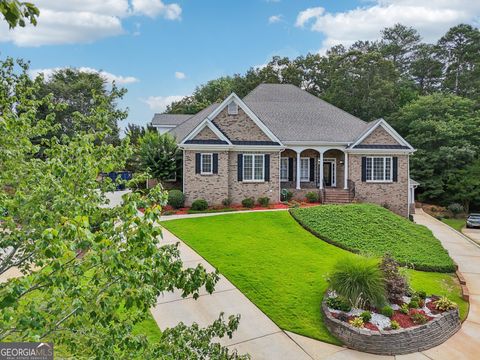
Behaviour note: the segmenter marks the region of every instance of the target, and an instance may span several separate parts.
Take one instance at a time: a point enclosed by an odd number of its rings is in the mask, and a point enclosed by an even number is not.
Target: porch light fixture
[[[342,160],[340,160],[339,163],[340,165],[344,165],[344,161]]]

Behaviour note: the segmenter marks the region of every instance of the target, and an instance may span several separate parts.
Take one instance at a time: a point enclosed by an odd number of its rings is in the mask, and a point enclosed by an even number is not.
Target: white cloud
[[[159,16],[169,20],[179,19],[182,11],[181,7],[174,3],[166,4],[160,0],[71,0],[67,1],[47,0],[39,0],[35,2],[40,11],[37,27],[28,25],[24,28],[19,27],[13,30],[9,30],[6,22],[0,22],[0,43],[9,41],[19,46],[36,46],[81,43],[88,43],[104,38],[119,35],[125,33],[121,23],[123,19],[134,15],[141,16],[155,17]]]
[[[170,20],[175,20],[180,19],[181,14],[182,10],[178,4],[165,4],[160,0],[132,0],[133,9],[135,13],[143,14],[153,18],[160,15]]]
[[[178,71],[176,71],[175,74],[175,78],[180,79],[185,79],[186,77],[185,73]]]
[[[277,15],[273,15],[268,18],[268,23],[270,24],[277,23],[281,21],[282,21],[283,15],[279,14]]]
[[[301,27],[309,26],[311,30],[323,33],[325,37],[321,52],[336,44],[350,45],[357,40],[374,40],[379,38],[380,30],[398,23],[413,27],[419,31],[425,41],[434,42],[446,32],[449,28],[462,22],[473,23],[478,21],[480,13],[480,2],[467,0],[375,0],[371,5],[337,13],[327,13],[323,7],[310,8],[300,12],[297,17],[296,26]]]
[[[87,67],[81,67],[77,69],[82,72],[91,73],[97,73],[101,75],[108,83],[112,83],[114,80],[117,85],[124,85],[138,82],[140,80],[132,76],[126,76],[116,75],[102,70],[102,71],[93,68]],[[50,78],[54,72],[61,70],[66,68],[57,67],[57,68],[38,69],[34,69],[30,70],[30,75],[33,79],[40,74],[43,74],[46,79]]]
[[[151,96],[146,99],[142,99],[142,101],[146,103],[149,107],[152,110],[158,112],[163,112],[166,110],[167,106],[171,104],[172,102],[181,100],[184,96],[178,95],[171,95],[169,96]]]

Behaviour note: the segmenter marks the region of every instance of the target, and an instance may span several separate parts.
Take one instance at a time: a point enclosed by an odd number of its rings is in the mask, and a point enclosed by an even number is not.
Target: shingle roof
[[[256,115],[275,135],[281,141],[288,141],[349,142],[353,142],[375,125],[377,121],[368,123],[340,109],[293,85],[285,84],[260,84],[243,99],[245,103]],[[183,115],[189,117],[169,132],[180,142],[199,124],[220,105],[216,103],[194,115]]]
[[[220,105],[218,103],[214,103],[196,114],[190,117],[185,121],[169,132],[175,136],[178,142],[180,142],[196,127],[212,112]]]
[[[173,125],[177,126],[184,122],[193,116],[194,115],[188,114],[154,114],[154,116],[151,122],[152,125]]]
[[[293,85],[285,84],[261,84],[249,93],[243,100],[247,105],[281,141],[308,141],[331,142],[351,142],[364,133],[369,124],[358,118],[340,109]]]

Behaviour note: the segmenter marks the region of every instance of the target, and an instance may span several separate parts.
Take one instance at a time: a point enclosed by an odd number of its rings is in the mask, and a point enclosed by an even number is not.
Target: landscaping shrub
[[[457,308],[458,306],[456,303],[450,300],[446,297],[442,297],[435,302],[435,307],[437,310],[444,311],[452,310]]]
[[[185,197],[185,196],[182,191],[178,190],[170,190],[168,193],[168,205],[172,206],[173,208],[178,209],[184,207]]]
[[[425,324],[428,320],[428,318],[424,314],[419,311],[412,310],[410,314],[410,317],[413,322],[418,325],[421,324]]]
[[[409,305],[408,303],[409,308],[413,309],[418,308],[420,307],[419,302],[419,301],[415,299],[411,299]]]
[[[381,310],[381,314],[387,317],[391,318],[393,316],[394,312],[393,308],[389,306],[384,306]]]
[[[231,206],[232,202],[231,198],[226,198],[222,200],[222,205],[226,207],[227,207]]]
[[[400,329],[400,326],[398,322],[394,320],[392,320],[390,326],[391,329],[394,330]]]
[[[367,311],[365,311],[361,313],[360,316],[363,320],[365,324],[366,323],[370,321],[372,317],[371,312]]]
[[[246,198],[242,200],[242,206],[248,208],[253,208],[255,203],[253,198]]]
[[[364,326],[364,322],[362,318],[361,317],[357,317],[349,321],[350,324],[355,327],[359,328],[363,328]]]
[[[338,295],[343,297],[350,302],[353,307],[376,306],[382,306],[385,302],[385,287],[383,275],[376,261],[368,258],[358,258],[348,257],[337,262],[330,276],[330,286]]]
[[[197,199],[192,203],[191,210],[198,211],[202,211],[207,209],[208,207],[208,202],[204,199]]]
[[[399,273],[399,266],[398,262],[394,259],[393,259],[388,253],[384,255],[380,264],[380,268],[382,271],[384,276],[387,295],[388,299],[392,302],[396,302],[401,300],[403,296],[405,296],[409,288],[408,283],[406,277]]]
[[[462,205],[457,203],[451,203],[447,208],[454,216],[455,217],[464,212],[464,209]]]
[[[402,305],[399,311],[404,314],[408,314],[409,312],[409,305],[405,303],[403,304]]]
[[[454,272],[455,268],[452,260],[439,241],[433,236],[431,231],[425,227],[411,222],[377,205],[371,204],[349,204],[344,206],[329,205],[314,207],[290,209],[292,216],[304,227],[321,239],[347,250],[358,253],[365,253],[380,257],[389,252],[393,258],[403,266],[411,266],[418,270],[444,272]]]
[[[270,200],[270,198],[268,197],[261,197],[257,199],[258,202],[260,206],[264,207],[268,207]]]
[[[281,192],[281,201],[286,201],[286,202],[290,201],[293,197],[293,192],[287,189],[282,189]]]
[[[305,196],[308,202],[311,203],[319,202],[319,193],[317,192],[308,192]]]
[[[420,298],[418,299],[425,300],[427,296],[427,295],[425,291],[418,291],[417,293],[416,291],[416,295]]]
[[[327,298],[326,303],[329,308],[342,311],[347,312],[351,310],[351,306],[350,305],[346,300],[341,298],[341,297],[336,296],[338,297],[331,297]]]

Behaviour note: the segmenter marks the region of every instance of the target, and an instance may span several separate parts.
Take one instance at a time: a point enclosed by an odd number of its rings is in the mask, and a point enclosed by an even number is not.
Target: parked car
[[[466,227],[469,228],[479,227],[480,229],[480,213],[471,213],[467,218],[466,223]]]

